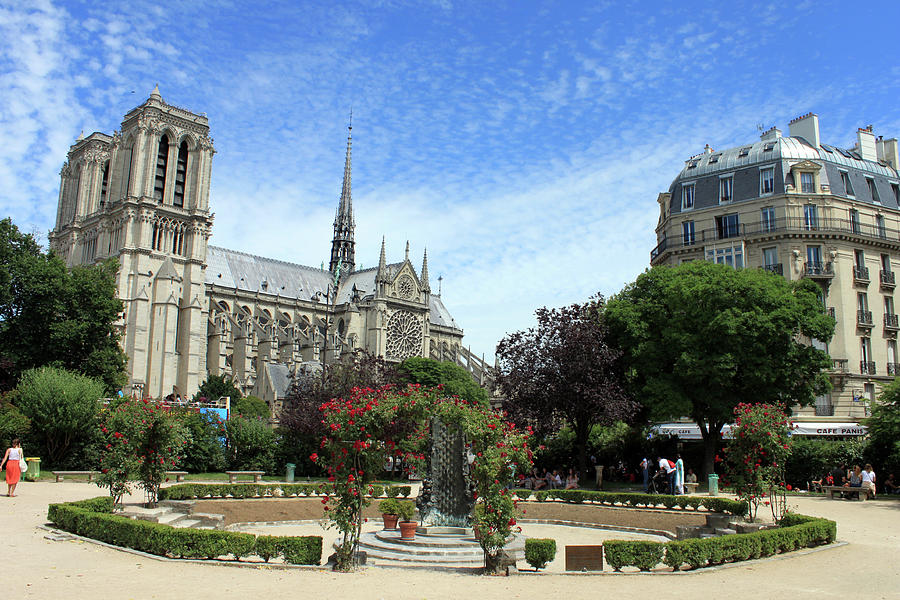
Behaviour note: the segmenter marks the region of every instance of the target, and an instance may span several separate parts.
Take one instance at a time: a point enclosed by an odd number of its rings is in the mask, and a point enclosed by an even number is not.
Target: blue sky
[[[708,2],[254,2],[0,2],[0,216],[10,215],[20,228],[45,234],[54,224],[60,168],[77,134],[118,129],[125,112],[144,101],[157,82],[166,102],[208,114],[216,149],[210,202],[216,215],[211,244],[309,265],[328,260],[333,216],[340,193],[348,111],[353,108],[353,195],[357,226],[357,262],[375,267],[382,236],[387,240],[388,260],[401,260],[407,239],[417,263],[427,245],[432,285],[443,275],[443,300],[465,330],[472,351],[490,356],[503,334],[532,325],[534,308],[580,302],[595,293],[614,294],[647,267],[658,216],[657,194],[666,190],[687,159],[705,147],[726,148],[757,139],[757,125],[787,127],[788,120],[812,110],[819,115],[823,142],[852,147],[857,127],[874,124],[876,136],[900,137],[900,68],[896,30],[900,9],[897,2],[712,3]]]

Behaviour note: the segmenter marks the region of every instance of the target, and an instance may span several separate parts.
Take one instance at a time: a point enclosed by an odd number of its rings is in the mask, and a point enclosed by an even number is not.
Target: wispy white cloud
[[[475,351],[490,355],[502,334],[529,326],[535,307],[580,301],[598,291],[612,295],[647,266],[658,214],[657,193],[667,188],[686,158],[707,144],[722,148],[754,138],[756,122],[781,123],[809,109],[820,113],[824,138],[842,143],[858,125],[871,122],[888,135],[896,135],[900,119],[895,100],[898,86],[888,52],[869,52],[867,61],[848,60],[845,49],[818,42],[823,37],[842,35],[840,8],[801,28],[795,9],[778,5],[748,12],[729,8],[727,20],[711,6],[699,11],[674,5],[621,7],[619,3],[535,9],[529,5],[458,5],[445,2],[413,6],[391,0],[370,3],[235,4],[67,3],[65,10],[47,0],[25,7],[0,0],[0,182],[0,208],[25,229],[53,227],[59,171],[69,145],[81,129],[109,131],[159,83],[166,101],[208,114],[216,144],[211,203],[216,215],[212,244],[313,265],[326,260],[342,171],[346,119],[351,104],[354,112],[354,188],[359,262],[373,267],[384,234],[391,260],[400,260],[408,238],[417,262],[427,244],[433,288],[443,275],[443,296]],[[802,76],[790,65],[805,64]],[[883,30],[882,46],[893,33]]]

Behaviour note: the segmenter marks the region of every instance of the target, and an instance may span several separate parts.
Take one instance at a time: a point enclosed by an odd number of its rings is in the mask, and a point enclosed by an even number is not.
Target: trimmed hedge
[[[695,510],[703,508],[711,512],[727,513],[737,516],[745,516],[748,511],[747,502],[716,497],[679,496],[656,494],[628,493],[619,493],[585,490],[554,490],[542,491],[533,492],[537,501],[544,501],[548,496],[565,502],[580,503],[588,501],[600,504],[611,505],[617,504],[636,507],[655,508],[662,506],[668,509],[676,507],[683,509],[691,508]],[[516,489],[512,491],[518,498],[525,500],[530,497],[533,491],[525,489]]]
[[[667,542],[642,542],[611,540],[604,543],[607,563],[617,571],[624,566],[634,566],[643,571],[650,570],[661,562],[678,571],[685,565],[694,568],[752,559],[795,550],[805,547],[831,543],[836,539],[836,522],[825,519],[789,513],[783,519],[779,528],[763,530],[755,532],[702,539],[690,539]]]
[[[230,497],[237,498],[310,496],[319,495],[327,492],[326,483],[283,483],[255,484],[239,483],[233,484],[183,483],[159,489],[159,500],[179,500],[203,498],[221,498]],[[388,497],[409,497],[412,487],[407,485],[386,487],[378,485],[372,485],[372,497],[380,497],[385,491]]]
[[[211,559],[231,555],[235,561],[247,556],[257,555],[267,562],[272,558],[280,555],[291,564],[317,565],[321,562],[322,546],[322,536],[287,537],[275,536],[256,536],[244,533],[186,528],[175,528],[167,525],[132,519],[118,515],[112,514],[112,500],[109,496],[90,500],[61,504],[50,504],[48,510],[48,519],[64,530],[114,545],[126,547],[156,555],[183,558]]]
[[[554,560],[557,552],[557,547],[554,539],[546,538],[530,538],[525,540],[525,558],[528,563],[537,570],[543,568],[550,562]]]

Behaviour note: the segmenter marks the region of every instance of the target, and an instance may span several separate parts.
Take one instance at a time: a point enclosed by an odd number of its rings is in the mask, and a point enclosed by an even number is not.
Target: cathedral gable
[[[392,282],[389,294],[393,297],[401,300],[419,303],[423,303],[420,281],[414,270],[408,261],[401,266]]]

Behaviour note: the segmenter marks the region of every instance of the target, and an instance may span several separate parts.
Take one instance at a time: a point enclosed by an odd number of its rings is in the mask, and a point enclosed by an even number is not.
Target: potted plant
[[[418,523],[414,521],[415,515],[415,504],[411,501],[398,501],[397,503],[399,508],[398,512],[399,520],[399,526],[401,533],[401,539],[406,540],[410,540],[415,539],[415,534]]]
[[[383,521],[385,530],[396,530],[399,518],[400,510],[400,502],[394,498],[389,497],[381,501],[379,505],[379,508],[382,513]]]

